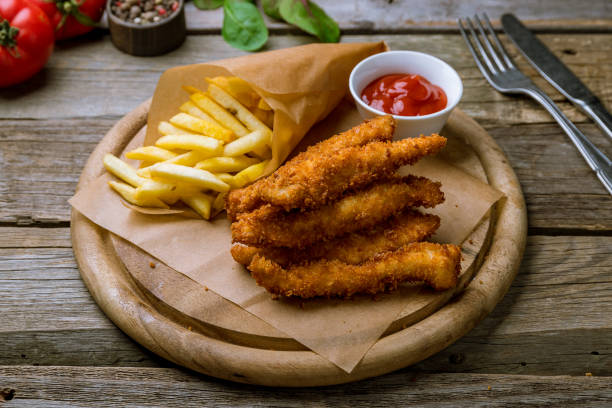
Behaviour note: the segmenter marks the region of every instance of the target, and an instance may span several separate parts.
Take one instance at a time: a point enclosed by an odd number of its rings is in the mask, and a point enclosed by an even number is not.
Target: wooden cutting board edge
[[[497,205],[497,218],[489,251],[475,279],[470,283],[462,294],[434,313],[409,327],[382,338],[376,343],[352,373],[348,374],[311,351],[266,350],[228,343],[205,334],[200,330],[187,330],[185,326],[169,319],[152,306],[149,295],[143,292],[123,268],[110,242],[110,234],[73,210],[71,218],[73,247],[82,277],[95,300],[109,317],[128,335],[155,353],[173,362],[212,376],[241,382],[274,386],[305,386],[328,385],[353,381],[389,372],[415,363],[441,350],[465,334],[489,313],[506,292],[517,272],[525,245],[527,228],[526,208],[519,183],[504,154],[487,132],[463,112],[456,110],[454,115],[459,115],[466,137],[478,155],[487,173],[491,185],[505,193],[506,198]],[[123,147],[105,137],[89,158],[79,182],[80,187],[101,174],[100,163],[104,154],[110,152],[119,155]],[[109,133],[133,135],[145,124],[150,101],[149,99],[118,122]]]

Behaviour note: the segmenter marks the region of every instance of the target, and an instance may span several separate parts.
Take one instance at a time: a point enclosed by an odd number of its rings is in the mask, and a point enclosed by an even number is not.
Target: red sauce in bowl
[[[372,108],[391,114],[402,116],[419,116],[431,114],[444,109],[447,105],[447,97],[444,91],[439,87],[430,83],[427,79],[419,75],[413,74],[391,74],[379,78],[370,83],[363,91],[361,95],[361,99]]]

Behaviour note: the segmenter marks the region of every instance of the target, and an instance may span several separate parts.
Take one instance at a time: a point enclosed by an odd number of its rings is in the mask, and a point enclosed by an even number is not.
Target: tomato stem
[[[70,15],[74,16],[79,23],[83,25],[91,26],[95,26],[98,24],[88,16],[80,12],[79,7],[87,0],[48,0],[46,1],[55,3],[57,9],[63,14],[62,18],[56,28],[56,30],[61,29],[64,25],[68,16]]]
[[[8,20],[4,19],[0,23],[0,46],[7,48],[14,57],[19,58],[19,53],[16,48],[17,44],[17,38],[16,38],[19,33],[19,29],[17,27],[11,26]]]
[[[3,19],[0,23],[0,45],[9,48],[13,48],[17,45],[16,38],[19,32],[19,29],[10,25],[9,20]]]

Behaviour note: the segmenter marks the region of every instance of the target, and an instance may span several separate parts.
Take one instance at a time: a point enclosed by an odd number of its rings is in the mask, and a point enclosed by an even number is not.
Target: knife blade
[[[570,71],[564,63],[560,60],[528,29],[512,14],[508,13],[501,16],[503,29],[523,55],[545,79],[574,104],[595,121],[598,126],[612,139],[612,115],[608,112],[603,104],[580,80],[575,74]]]

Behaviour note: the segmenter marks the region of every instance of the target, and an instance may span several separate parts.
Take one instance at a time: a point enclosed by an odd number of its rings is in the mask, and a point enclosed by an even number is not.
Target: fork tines
[[[510,69],[516,68],[504,47],[499,40],[493,28],[487,15],[483,13],[484,25],[477,15],[473,17],[478,29],[476,29],[470,18],[466,16],[467,31],[465,27],[462,18],[458,19],[458,23],[460,31],[465,41],[479,68],[487,78],[490,74],[494,75],[499,72],[504,72]],[[469,34],[470,34],[477,47],[480,52],[476,52]],[[492,38],[493,42],[488,38]]]

